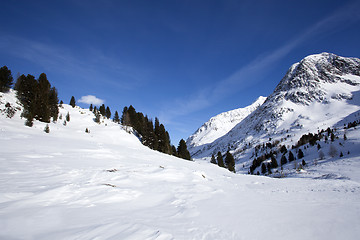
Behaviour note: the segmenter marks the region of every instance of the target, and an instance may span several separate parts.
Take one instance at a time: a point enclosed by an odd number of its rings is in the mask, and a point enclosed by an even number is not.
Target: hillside
[[[0,93],[0,144],[1,148],[0,165],[0,239],[205,239],[357,239],[360,233],[360,202],[359,157],[350,156],[339,161],[328,161],[320,166],[309,167],[306,174],[298,173],[302,177],[277,179],[258,176],[235,174],[206,162],[190,162],[154,151],[142,145],[135,136],[124,131],[121,126],[105,119],[100,125],[93,121],[94,115],[87,110],[65,104],[60,110],[63,119],[49,124],[50,133],[43,132],[45,124],[35,120],[32,128],[24,125],[25,119],[20,118],[21,106],[17,105],[13,92],[6,94]],[[349,135],[350,141],[359,144],[358,129]],[[17,111],[10,119],[5,112],[8,104]],[[70,120],[64,127],[64,117],[69,112]],[[91,133],[84,133],[87,127]]]

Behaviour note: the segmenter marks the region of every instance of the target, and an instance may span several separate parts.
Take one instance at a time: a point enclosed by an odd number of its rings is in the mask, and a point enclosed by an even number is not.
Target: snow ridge
[[[212,118],[201,126],[196,132],[187,139],[187,145],[193,148],[194,147],[200,146],[204,144],[210,143],[226,134],[228,132],[235,126],[239,123],[246,117],[264,103],[267,98],[260,96],[255,102],[250,105],[246,107],[233,110],[226,112],[221,113]]]

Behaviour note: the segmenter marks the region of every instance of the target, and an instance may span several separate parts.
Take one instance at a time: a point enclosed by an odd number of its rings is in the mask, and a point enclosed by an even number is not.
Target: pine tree
[[[187,160],[191,160],[191,157],[189,151],[187,149],[186,143],[182,138],[179,143],[179,145],[177,151],[179,157]]]
[[[298,159],[300,159],[304,157],[304,154],[302,150],[300,148],[298,151],[298,156],[297,154]]]
[[[29,114],[26,116],[26,120],[25,125],[29,127],[32,127],[33,125],[33,116],[30,114]]]
[[[72,106],[74,108],[76,105],[75,97],[73,96],[72,95],[69,105]]]
[[[104,104],[103,104],[99,107],[99,111],[102,116],[106,116],[106,109]]]
[[[50,90],[49,97],[49,101],[50,115],[53,119],[54,122],[56,122],[58,118],[59,111],[58,104],[59,100],[58,99],[58,95],[57,91],[55,87],[52,87]]]
[[[120,119],[117,111],[116,110],[114,116],[113,121],[116,123],[120,123]]]
[[[13,84],[13,78],[11,72],[7,67],[8,66],[4,66],[0,68],[0,92],[8,92],[11,87]]]
[[[66,121],[69,122],[70,120],[70,116],[69,111],[66,116]]]
[[[51,86],[49,82],[45,73],[41,73],[38,79],[38,89],[37,94],[35,98],[35,106],[36,110],[35,111],[36,115],[36,119],[43,122],[50,122],[50,117],[51,117],[49,100],[50,96],[50,88]]]
[[[287,159],[285,155],[286,154],[283,154],[280,161],[282,166],[286,164],[287,163]]]
[[[331,139],[331,142],[334,142],[335,138],[334,132],[333,134],[331,131],[331,137],[330,135]]]
[[[90,104],[89,109],[89,111],[93,111],[93,106],[94,105]]]
[[[51,132],[50,131],[49,125],[47,123],[44,129],[44,132],[47,133]]]
[[[224,164],[222,155],[220,151],[217,153],[217,162],[219,167],[225,167]]]
[[[227,151],[225,158],[225,162],[227,166],[228,170],[235,173],[235,160],[233,156],[230,152],[231,151]]]
[[[292,152],[290,150],[289,152],[288,161],[291,162],[295,160],[295,158]],[[300,150],[301,152],[301,149]]]
[[[272,153],[271,158],[271,168],[277,168],[278,166],[277,160],[276,159]]]
[[[107,107],[105,113],[106,118],[110,119],[111,117],[111,112],[109,107]]]
[[[303,158],[302,162],[302,166],[305,166],[306,164],[305,160]]]
[[[280,149],[281,154],[282,153],[286,153],[287,151],[287,149],[285,145],[283,145]]]
[[[209,161],[213,164],[217,164],[214,154],[212,154],[211,161]]]
[[[37,95],[38,87],[38,83],[36,80],[34,76],[30,75],[24,76],[26,75],[21,75],[17,80],[16,84],[15,85],[15,90],[17,90],[17,97],[23,106],[24,108],[22,115],[23,117],[27,118],[27,122],[26,125],[28,126],[32,125],[33,118],[36,116],[36,102],[35,100]]]

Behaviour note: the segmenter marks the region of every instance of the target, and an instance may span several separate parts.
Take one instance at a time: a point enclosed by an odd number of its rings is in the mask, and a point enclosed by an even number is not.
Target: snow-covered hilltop
[[[260,96],[256,101],[249,106],[233,110],[219,114],[212,118],[201,126],[196,132],[187,139],[187,145],[193,150],[192,155],[196,151],[195,147],[210,143],[226,134],[235,126],[239,123],[246,117],[255,110],[261,105],[262,105],[267,98]]]
[[[293,145],[290,141],[296,141],[305,133],[315,133],[319,130],[339,124],[344,119],[360,110],[360,60],[356,58],[348,58],[342,57],[329,53],[322,53],[309,56],[292,66],[267,100],[226,134],[213,142],[203,145],[195,150],[189,145],[190,150],[195,158],[204,157],[208,157],[219,151],[224,152],[229,148],[236,154],[238,159],[248,157],[245,150],[250,146],[267,141],[270,139],[281,139],[288,138],[288,144]]]

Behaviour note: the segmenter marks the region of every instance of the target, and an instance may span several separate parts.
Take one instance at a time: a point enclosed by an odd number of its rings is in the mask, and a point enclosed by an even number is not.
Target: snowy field
[[[100,125],[93,122],[93,115],[89,111],[64,105],[61,111],[63,119],[50,124],[50,134],[43,131],[45,124],[35,121],[32,128],[24,126],[25,119],[21,119],[19,110],[11,120],[0,113],[0,239],[34,239],[38,240],[59,239],[212,239],[353,239],[360,239],[360,157],[352,154],[337,161],[329,161],[309,168],[303,173],[287,178],[277,179],[260,176],[236,174],[203,161],[190,162],[150,150],[142,145],[136,137],[123,130],[121,126],[106,120]],[[355,130],[349,138],[355,146],[359,146],[359,131]],[[10,95],[1,95],[0,102],[1,110],[7,101],[14,101]],[[71,119],[64,127],[63,122],[68,111]],[[91,133],[84,133],[87,127]]]

